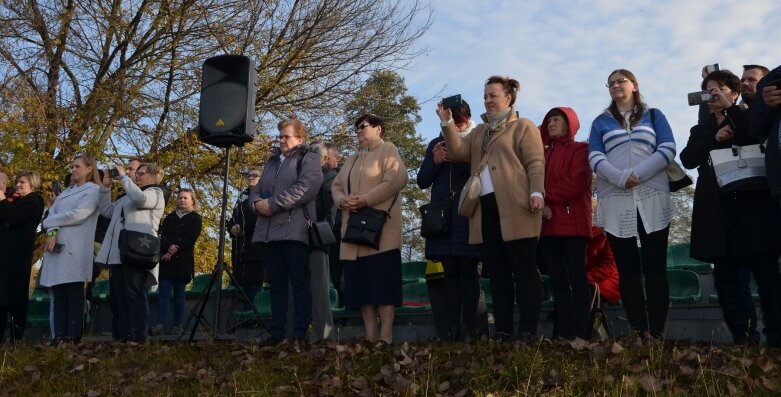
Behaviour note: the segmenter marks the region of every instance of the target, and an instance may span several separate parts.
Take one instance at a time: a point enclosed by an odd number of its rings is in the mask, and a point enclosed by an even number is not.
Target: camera
[[[694,92],[687,94],[689,106],[695,106],[708,103],[714,100],[714,98],[709,91],[706,90],[702,91]]]
[[[720,70],[718,62],[710,65],[706,65],[706,73],[709,74],[715,71],[719,71]]]
[[[112,168],[108,170],[108,174],[110,179],[114,179],[118,177],[119,175],[119,173],[117,169],[116,168]]]
[[[455,95],[443,98],[442,102],[444,108],[451,109],[460,106],[463,102],[463,101],[460,94],[456,94],[458,95]]]

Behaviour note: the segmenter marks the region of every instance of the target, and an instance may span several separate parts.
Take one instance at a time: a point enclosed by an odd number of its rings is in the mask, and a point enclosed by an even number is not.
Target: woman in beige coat
[[[407,171],[395,145],[382,139],[384,128],[383,122],[378,116],[367,114],[360,117],[355,123],[359,146],[355,155],[346,160],[332,185],[332,196],[342,210],[342,236],[347,228],[349,214],[367,206],[389,212],[389,217],[383,227],[378,251],[369,247],[341,241],[340,256],[343,262],[344,274],[345,305],[348,309],[361,311],[368,341],[389,344],[393,341],[392,329],[395,311],[394,306],[401,305],[401,245],[402,241],[401,202],[400,192],[408,181]],[[377,320],[379,313],[381,328],[378,333]]]
[[[520,84],[515,79],[493,75],[487,80],[484,90],[484,101],[486,113],[481,116],[485,123],[479,125],[467,136],[459,137],[451,112],[440,103],[437,110],[450,156],[456,161],[470,161],[471,175],[479,175],[481,182],[480,201],[469,222],[469,244],[480,244],[484,267],[489,276],[494,302],[495,336],[500,339],[510,339],[513,333],[513,309],[516,292],[520,313],[518,340],[530,341],[536,337],[541,304],[542,286],[536,260],[536,246],[541,226],[541,211],[544,206],[544,150],[539,130],[531,120],[519,118],[513,106]],[[487,156],[485,166],[480,168],[483,156]]]

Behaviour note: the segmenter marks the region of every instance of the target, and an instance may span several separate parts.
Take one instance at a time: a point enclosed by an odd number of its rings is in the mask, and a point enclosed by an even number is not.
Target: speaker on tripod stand
[[[255,113],[256,75],[254,62],[246,56],[236,55],[222,55],[207,59],[202,66],[202,81],[200,98],[198,135],[202,142],[225,149],[225,161],[223,173],[223,185],[219,232],[218,255],[215,268],[205,290],[199,298],[184,328],[181,338],[187,331],[193,321],[189,339],[193,340],[199,324],[211,328],[212,337],[219,337],[225,330],[221,329],[220,314],[221,308],[220,303],[223,272],[227,274],[233,285],[237,287],[237,296],[254,312],[255,318],[261,317],[251,300],[239,286],[230,270],[225,265],[225,245],[227,198],[231,146],[240,146],[253,140],[255,125],[254,119]],[[210,324],[204,314],[206,306],[214,296],[214,321]]]

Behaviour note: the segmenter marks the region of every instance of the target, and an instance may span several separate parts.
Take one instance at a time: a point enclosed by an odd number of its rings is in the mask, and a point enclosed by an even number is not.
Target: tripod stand
[[[223,184],[221,210],[219,230],[218,256],[216,265],[204,292],[200,296],[179,338],[183,337],[194,318],[195,322],[190,332],[189,341],[193,341],[199,323],[211,329],[212,338],[217,338],[227,330],[220,329],[220,306],[222,277],[223,271],[227,274],[231,283],[237,287],[236,291],[240,300],[252,309],[254,314],[253,318],[259,319],[260,315],[252,300],[247,296],[231,272],[225,265],[224,261],[227,203],[227,192],[229,172],[231,145],[225,148],[226,153],[223,174]],[[214,308],[215,312],[214,323],[210,325],[204,313],[212,292],[216,296]]]

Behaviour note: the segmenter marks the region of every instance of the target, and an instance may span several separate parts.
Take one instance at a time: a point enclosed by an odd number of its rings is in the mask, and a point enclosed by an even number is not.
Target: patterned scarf
[[[489,143],[493,134],[499,131],[503,128],[507,121],[511,113],[514,112],[514,108],[511,106],[506,109],[506,110],[492,114],[488,114],[485,116],[488,124],[488,130],[484,136],[483,147],[483,151],[487,153]]]

